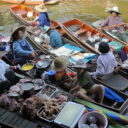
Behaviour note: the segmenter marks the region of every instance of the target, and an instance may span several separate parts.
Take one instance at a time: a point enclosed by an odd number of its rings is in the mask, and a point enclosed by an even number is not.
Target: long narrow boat
[[[106,84],[107,83],[113,87],[122,91],[123,91],[127,90],[128,86],[127,85],[128,80],[125,78],[128,78],[128,74],[126,69],[126,71],[124,70],[120,70],[120,72],[116,74],[114,74],[108,77],[108,78],[109,79],[103,80]],[[69,39],[70,37],[66,34],[63,32],[62,31],[64,30],[61,30],[61,28],[57,22],[56,21],[56,26],[59,26],[55,28],[57,29],[57,30],[61,32],[62,32],[63,38],[64,45],[65,43],[69,43],[69,44],[77,46],[83,49],[84,49],[85,54],[86,52],[90,52],[84,47],[83,46],[83,45],[76,43],[73,41],[69,41],[65,40],[64,36],[65,37]],[[44,50],[49,54],[53,55],[55,57],[56,55],[52,53],[37,43],[34,39],[34,31],[30,32],[28,30],[28,37],[31,41],[32,43],[37,45],[38,48]]]
[[[107,26],[102,28],[101,27],[102,32],[106,34],[115,40],[118,40],[116,41],[126,44],[128,44],[122,40],[121,40],[116,36],[112,34],[106,30]],[[101,20],[99,20],[93,23],[92,26],[96,28],[96,29],[100,28],[100,24],[101,24],[105,21],[103,19]],[[124,26],[124,24],[120,25],[123,26]],[[127,30],[128,28],[124,29]],[[111,25],[110,27],[112,27]],[[113,28],[114,28],[114,27],[113,26]]]
[[[13,16],[18,20],[20,21],[20,23],[24,24],[22,25],[31,26],[37,26],[38,24],[39,23],[33,20],[40,15],[39,14],[37,11],[36,11],[26,6],[22,5],[16,5],[9,7],[9,8],[12,15]],[[57,23],[56,25],[56,21],[55,23],[52,19],[51,22],[51,27],[52,25],[52,24],[57,27],[58,25]],[[32,14],[32,17],[28,18],[27,16],[29,12],[30,13]]]
[[[128,105],[127,95],[126,95],[121,92],[117,90],[112,88],[113,87],[109,87],[110,86],[96,80],[93,81],[98,84],[102,84],[106,86],[107,87],[108,87],[119,95],[120,96],[124,99],[125,102],[123,103],[116,103],[116,107],[115,105],[114,107],[115,101],[110,101],[112,100],[106,99],[104,100],[104,104],[95,103],[93,104],[97,104],[99,107],[100,105],[103,110],[103,107],[107,108],[114,111],[118,112],[122,114],[126,114],[125,113],[127,109]],[[37,45],[32,42],[31,41],[27,36],[28,41],[32,44],[34,48],[39,50],[42,51],[44,51],[37,46]],[[5,119],[5,123],[8,122],[7,124],[10,125],[10,123],[6,120]],[[38,119],[36,122],[37,123],[39,123]],[[42,122],[41,124],[42,126],[44,122]],[[4,114],[0,114],[3,115],[4,117]],[[16,127],[18,126],[15,126],[15,123],[14,126]],[[109,110],[108,111],[109,114]],[[11,112],[10,114],[12,114]],[[23,118],[22,120],[24,120]],[[22,125],[24,125],[23,123]]]
[[[115,40],[101,32],[96,29],[95,29],[81,21],[76,19],[75,19],[68,21],[62,24],[64,25],[62,26],[64,31],[75,41],[87,48],[91,51],[99,54],[98,50],[97,49],[97,44],[89,42],[90,40],[88,39],[96,35],[100,36],[100,38],[103,38],[108,39],[109,42],[115,41]],[[119,43],[123,45],[124,45],[124,43],[118,42]]]
[[[14,4],[18,4],[31,5],[36,5],[44,3],[43,2],[43,0],[1,0],[4,2]],[[45,2],[44,1],[45,5],[51,5],[56,4],[61,0],[49,0]]]
[[[124,114],[125,110],[126,112],[127,107],[126,107],[128,104],[128,102],[127,95],[126,95],[120,91],[119,91],[115,89],[111,86],[102,82],[99,81],[95,79],[92,80],[95,82],[95,83],[105,85],[105,87],[108,87],[115,92],[120,96],[125,99],[125,101],[121,106],[120,102],[116,107],[111,106],[116,102],[114,102],[108,99],[105,99],[103,104],[95,103],[93,103],[109,109],[120,113]],[[27,35],[27,39],[28,37],[29,41],[31,44],[31,45],[35,46],[34,45],[36,46],[38,50],[44,50],[44,48],[42,47],[34,41],[34,39],[32,33],[28,32]],[[66,44],[66,43],[70,44],[74,46],[78,46],[78,44],[75,44],[77,43],[71,41],[64,37],[63,38],[63,43]],[[53,59],[54,58],[57,56],[50,53],[50,52],[45,49],[47,52],[47,54],[53,55]]]

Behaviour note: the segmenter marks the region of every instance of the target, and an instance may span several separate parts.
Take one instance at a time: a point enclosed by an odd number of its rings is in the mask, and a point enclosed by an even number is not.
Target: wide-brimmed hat
[[[87,67],[86,63],[81,59],[80,59],[75,63],[77,64],[72,67],[77,68],[81,68],[86,69]]]
[[[21,30],[25,32],[26,31],[26,27],[22,25],[21,26],[12,28],[11,33],[12,33],[10,37],[11,37],[10,40],[11,42],[13,35],[17,32],[15,31]]]
[[[51,66],[52,69],[57,72],[62,71],[67,68],[67,66],[68,62],[69,62],[67,57],[65,56],[60,56],[56,58],[53,62]]]
[[[44,3],[43,4],[37,5],[35,6],[35,10],[39,12],[47,12],[48,11],[47,8]]]
[[[115,12],[119,14],[121,14],[121,12],[120,12],[118,7],[116,6],[115,5],[112,9],[108,10],[109,13],[114,12]]]

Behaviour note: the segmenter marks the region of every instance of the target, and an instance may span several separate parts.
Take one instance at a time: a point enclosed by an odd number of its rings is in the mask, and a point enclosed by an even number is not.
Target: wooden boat
[[[37,4],[41,4],[42,3],[42,0],[25,0],[24,5],[37,5]],[[53,5],[53,4],[56,4],[59,3],[60,0],[46,0],[46,2],[44,2],[45,3],[45,5]],[[44,1],[45,1],[45,0]]]
[[[120,112],[124,113],[122,112],[124,111],[128,108],[126,106],[128,105],[128,101],[127,97],[128,99],[127,95],[126,95],[122,92],[115,89],[111,86],[102,82],[98,80],[94,79],[94,81],[95,83],[105,85],[107,87],[108,87],[115,92],[125,99],[126,101],[117,109],[113,107],[112,108],[112,104],[116,103],[114,102],[112,103],[111,101],[107,100],[106,99],[103,105],[102,103],[102,105],[98,103],[93,103],[99,105],[103,107],[108,108],[114,111]],[[39,49],[37,50],[44,50],[44,49],[44,48],[35,42],[33,36],[31,32],[27,32],[27,38],[28,38],[30,43],[32,44],[30,45],[37,45],[35,46]],[[63,36],[63,42],[66,43],[70,44],[74,46],[78,46],[78,45],[71,41],[67,39]],[[48,54],[49,54],[54,58],[57,56],[51,53],[47,50],[45,49],[45,50],[47,53]],[[109,103],[111,104],[106,104]],[[127,81],[128,83],[128,80]]]
[[[63,24],[62,26],[64,31],[75,41],[82,45],[91,51],[99,54],[99,51],[93,46],[88,42],[88,38],[93,36],[95,35],[99,35],[101,39],[102,38],[105,38],[109,40],[109,42],[114,41],[114,39],[113,39],[101,32],[96,29],[95,29],[88,25],[84,23],[83,22],[76,19],[75,19],[68,21],[64,23]],[[120,44],[124,45],[123,43],[119,42]]]
[[[76,98],[78,99],[74,99],[75,102],[85,105],[86,108],[87,106],[87,110],[92,109],[89,111],[97,111],[102,113],[105,114],[110,122],[108,123],[113,122],[115,125],[116,123],[115,127],[113,126],[112,128],[118,128],[116,127],[122,128],[126,127],[125,126],[124,124],[124,126],[120,125],[120,121],[121,122],[123,123],[125,119],[125,123],[127,126],[128,118],[127,113],[123,115],[120,114],[112,111],[108,109],[101,107],[98,106],[91,103],[87,101],[83,100]],[[107,127],[109,128],[109,126]],[[115,117],[117,118],[114,118]]]
[[[26,6],[22,5],[15,5],[13,6],[12,6],[9,8],[12,15],[13,16],[18,20],[20,21],[20,23],[24,24],[22,25],[31,26],[37,26],[38,24],[38,22],[35,22],[34,19],[39,16],[39,13],[36,11]],[[53,23],[55,27],[56,26],[57,28],[58,24],[56,24],[56,22],[52,20],[51,21],[51,27]],[[34,15],[30,18],[28,18],[27,15],[28,13],[32,13]]]
[[[127,44],[127,43],[121,40],[116,36],[112,34],[105,29],[108,27],[104,27],[100,29],[102,30],[101,31],[109,36],[115,40],[117,40],[117,41],[122,43]],[[99,20],[93,23],[92,26],[96,28],[96,29],[100,28],[100,24],[101,24],[106,20],[103,19],[101,20]],[[120,26],[125,26],[123,24]],[[126,29],[127,31],[127,28]]]
[[[18,4],[31,5],[36,5],[40,4],[45,3],[45,5],[51,5],[56,4],[61,0],[49,0],[45,2],[42,1],[44,0],[1,0],[4,2],[14,4]]]
[[[125,102],[121,104],[117,104],[117,106],[116,107],[112,106],[110,106],[114,104],[114,102],[109,102],[111,101],[107,102],[109,101],[105,99],[104,101],[104,105],[103,103],[102,105],[98,103],[94,103],[94,104],[98,104],[97,105],[102,107],[103,108],[104,107],[110,109],[114,111],[120,112],[121,114],[125,114],[124,113],[126,110],[128,106],[127,103],[128,105],[127,96],[128,95],[126,95],[121,92],[117,90],[112,88],[113,87],[109,87],[110,86],[103,83],[102,84],[104,85],[110,88],[111,89],[123,98],[124,98]],[[36,44],[32,42],[31,42],[30,38],[27,37],[28,41],[32,44],[34,48],[39,50],[42,51],[44,51],[42,49],[37,46],[37,44]],[[8,120],[4,119],[5,123],[6,123],[10,126],[12,126]],[[102,83],[96,80],[93,81],[96,83],[100,83],[100,84]],[[37,125],[39,122],[37,119],[36,121]],[[43,123],[45,122],[42,122],[41,125],[45,126]],[[2,114],[0,116],[2,116],[2,117],[6,115]],[[27,121],[22,118],[22,119],[24,122]],[[9,113],[11,117],[12,114],[13,113]],[[17,126],[15,126],[15,124],[12,125],[14,126],[17,128]],[[8,113],[6,113],[7,115],[8,115]],[[23,126],[25,125],[23,124],[22,124]],[[17,119],[16,115],[15,116]],[[20,117],[19,119],[21,120]],[[50,123],[49,126],[51,125]],[[5,116],[7,117],[9,116],[7,116]],[[5,125],[4,123],[3,125]]]

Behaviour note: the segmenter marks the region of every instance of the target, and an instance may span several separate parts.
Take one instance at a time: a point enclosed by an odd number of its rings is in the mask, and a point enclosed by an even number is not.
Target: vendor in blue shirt
[[[34,59],[37,55],[37,54],[34,50],[33,48],[26,39],[25,37],[24,39],[25,30],[26,30],[24,26],[18,28],[12,33],[11,40],[12,43],[11,46],[14,57],[15,62],[18,64],[23,64],[27,62],[27,60]]]
[[[50,37],[50,46],[55,49],[55,48],[59,48],[63,46],[62,40],[62,36],[61,35],[57,30],[53,29],[52,30],[49,26],[45,26],[43,27],[44,33],[47,33]]]
[[[35,20],[39,22],[38,26],[44,27],[46,24],[46,26],[50,26],[50,20],[47,13],[47,9],[44,4],[40,4],[40,5],[35,6],[35,8],[40,14],[39,18],[38,18]]]

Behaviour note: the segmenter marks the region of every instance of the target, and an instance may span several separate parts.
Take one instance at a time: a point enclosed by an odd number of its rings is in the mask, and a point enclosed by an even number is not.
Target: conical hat
[[[35,5],[35,10],[39,12],[47,12],[47,8],[44,3],[36,6]]]
[[[57,72],[62,71],[67,68],[67,66],[68,62],[69,62],[67,57],[65,56],[60,56],[56,58],[53,62],[51,66],[51,68]]]

